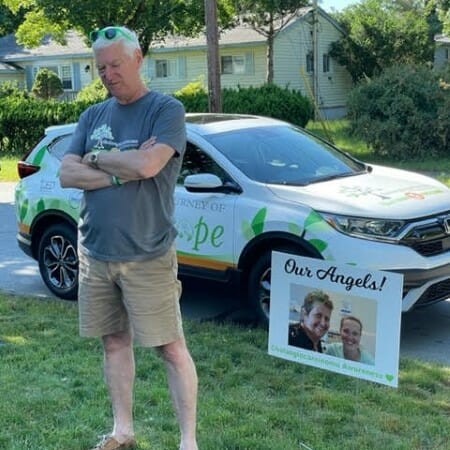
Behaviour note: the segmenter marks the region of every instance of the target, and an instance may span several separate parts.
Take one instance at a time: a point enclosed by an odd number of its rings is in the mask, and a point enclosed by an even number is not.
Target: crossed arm
[[[153,177],[163,168],[174,154],[174,149],[168,145],[156,142],[155,138],[152,137],[140,145],[139,149],[129,150],[122,152],[102,152],[98,153],[97,167],[92,166],[89,162],[89,157],[90,153],[86,154],[82,157],[71,154],[67,155],[63,158],[60,170],[60,182],[62,187],[66,188],[71,187],[86,190],[94,190],[114,185],[113,176],[119,178],[121,183]]]

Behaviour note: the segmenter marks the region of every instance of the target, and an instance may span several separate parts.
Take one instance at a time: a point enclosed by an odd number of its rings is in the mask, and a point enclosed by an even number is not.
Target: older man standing
[[[91,106],[81,114],[70,148],[61,165],[60,182],[63,187],[75,187],[84,190],[79,226],[79,318],[81,336],[101,336],[104,350],[104,372],[111,399],[114,422],[113,431],[96,446],[95,450],[111,450],[133,448],[136,444],[133,425],[133,388],[135,372],[133,341],[142,346],[156,348],[165,362],[169,385],[181,432],[180,450],[197,450],[196,425],[197,374],[184,338],[179,303],[181,288],[177,275],[177,263],[174,243],[176,232],[172,219],[174,207],[173,194],[186,143],[183,105],[171,97],[149,90],[139,76],[143,57],[136,34],[125,27],[107,27],[90,33],[97,70],[111,97],[104,102]]]

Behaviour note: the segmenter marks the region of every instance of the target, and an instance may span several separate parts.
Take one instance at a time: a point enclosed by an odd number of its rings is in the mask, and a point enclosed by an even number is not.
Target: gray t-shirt
[[[81,115],[68,152],[81,156],[95,149],[107,151],[125,151],[138,148],[143,142],[152,136],[156,137],[158,143],[167,144],[175,150],[175,154],[161,171],[154,177],[143,180],[127,182],[120,186],[114,186],[84,192],[81,206],[79,226],[79,250],[94,258],[105,261],[132,261],[156,258],[165,253],[172,244],[177,234],[173,222],[174,204],[173,195],[186,144],[185,115],[183,105],[173,97],[151,91],[132,104],[122,105],[112,98],[90,107]]]

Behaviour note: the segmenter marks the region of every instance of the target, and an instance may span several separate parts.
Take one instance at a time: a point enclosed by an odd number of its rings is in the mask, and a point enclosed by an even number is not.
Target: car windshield
[[[331,179],[359,174],[365,172],[365,165],[355,161],[333,147],[293,126],[276,125],[234,130],[205,136],[206,139],[222,153],[249,178],[262,183],[296,185],[303,185]]]

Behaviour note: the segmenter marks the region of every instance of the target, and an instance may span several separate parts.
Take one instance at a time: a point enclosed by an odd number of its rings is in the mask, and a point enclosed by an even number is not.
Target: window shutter
[[[246,73],[250,75],[254,75],[254,56],[253,52],[246,52],[245,55],[245,67]]]
[[[187,60],[186,56],[179,56],[178,59],[178,75],[180,79],[185,79],[187,76]]]
[[[153,58],[149,58],[148,61],[148,66],[147,68],[148,72],[148,76],[149,80],[151,80],[156,77],[156,70],[155,61]]]
[[[26,80],[26,84],[27,90],[31,91],[33,84],[33,70],[32,66],[26,66],[25,70]]]
[[[73,83],[73,90],[78,92],[81,88],[81,81],[80,68],[80,64],[79,62],[75,62],[72,67]]]

